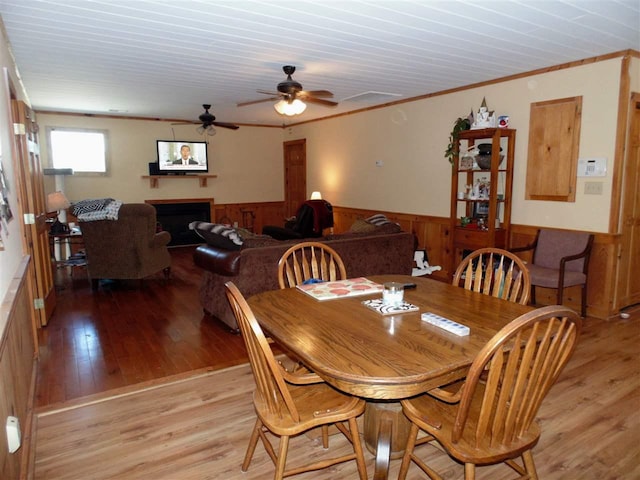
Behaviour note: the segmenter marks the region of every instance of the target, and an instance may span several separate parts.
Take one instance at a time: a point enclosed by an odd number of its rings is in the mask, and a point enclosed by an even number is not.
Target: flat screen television
[[[187,174],[208,173],[207,141],[187,141],[157,140],[158,173],[163,174]]]

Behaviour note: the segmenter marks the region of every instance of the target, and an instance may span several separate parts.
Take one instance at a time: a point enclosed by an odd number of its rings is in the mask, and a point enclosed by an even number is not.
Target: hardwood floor
[[[173,281],[164,285],[161,276],[148,280],[141,289],[137,284],[111,284],[93,293],[86,278],[78,271],[73,279],[58,276],[60,301],[50,325],[40,331],[41,356],[37,382],[36,419],[34,426],[35,457],[30,472],[36,479],[124,478],[192,479],[270,479],[274,468],[261,445],[247,474],[239,470],[255,416],[251,404],[252,383],[248,368],[241,366],[219,373],[201,372],[247,362],[241,338],[203,316],[198,299],[200,272],[191,261],[191,248],[173,249]],[[604,320],[587,318],[575,354],[539,410],[543,433],[534,453],[540,479],[633,480],[640,478],[640,331],[640,305],[627,310],[632,318]],[[463,479],[463,468],[440,451],[426,445],[422,451],[447,479]],[[329,480],[358,477],[352,462],[321,472],[300,475],[300,479]],[[290,452],[294,460],[322,454],[322,448],[302,436]],[[514,475],[492,465],[478,471],[478,479],[506,480]],[[413,480],[426,478],[413,466],[407,478]],[[389,478],[396,478],[399,462],[393,460]],[[373,455],[366,453],[370,479],[373,472]],[[199,377],[203,384],[190,383]]]
[[[231,333],[218,322],[204,316],[198,297],[202,271],[192,263],[193,247],[172,248],[172,279],[166,284],[161,273],[144,281],[141,287],[140,282],[115,282],[101,285],[98,291],[92,291],[84,270],[76,267],[72,276],[65,270],[58,270],[56,277],[58,304],[48,326],[39,330],[40,355],[35,402],[36,407],[52,404],[112,389],[207,367],[222,368],[246,362],[247,358],[241,337]]]
[[[58,408],[47,407],[38,410],[33,438],[36,446],[34,463],[30,466],[30,479],[101,479],[190,479],[261,480],[273,477],[274,468],[262,445],[258,445],[248,472],[242,473],[240,467],[255,419],[252,403],[253,379],[246,364],[219,371],[182,374],[166,381],[156,380],[69,402]],[[636,308],[628,320],[587,320],[575,354],[538,411],[543,434],[533,451],[539,478],[549,480],[634,480],[640,478],[640,458],[639,373],[640,308]],[[346,453],[349,444],[339,435],[331,436],[329,451],[325,453],[320,442],[303,435],[291,440],[289,458],[293,465],[332,452],[334,448]],[[438,449],[423,445],[416,451],[447,479],[463,479],[463,467]],[[329,480],[358,478],[355,463],[349,462],[325,470],[299,475],[299,480]],[[498,465],[478,468],[478,480],[507,480],[515,477],[510,469]],[[407,479],[422,480],[427,477],[416,467],[411,466]],[[369,479],[374,474],[374,457],[365,449]],[[400,461],[391,462],[389,479],[397,478]]]

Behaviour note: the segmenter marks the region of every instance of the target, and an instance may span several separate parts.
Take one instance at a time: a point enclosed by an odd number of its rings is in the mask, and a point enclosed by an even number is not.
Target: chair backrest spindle
[[[474,251],[462,260],[455,273],[452,284],[457,286],[462,285],[465,289],[526,305],[529,299],[530,291],[530,282],[528,269],[522,260],[515,255],[505,250],[494,248],[485,248]]]
[[[261,328],[246,301],[235,285],[231,282],[227,282],[226,286],[228,299],[235,315],[248,352],[251,367],[257,387],[256,392],[262,399],[271,413],[282,416],[289,415],[294,422],[300,422],[299,414],[288,389],[277,362],[273,354],[270,346]]]
[[[282,256],[278,264],[278,279],[280,288],[290,288],[303,283],[308,280],[313,279],[328,281],[342,280],[347,278],[346,270],[343,261],[335,250],[327,245],[320,242],[301,242],[288,249]]]
[[[478,448],[507,448],[528,432],[542,402],[551,387],[556,381],[574,350],[581,327],[581,319],[573,310],[559,306],[547,306],[523,315],[506,326],[482,349],[472,364],[464,386],[452,436],[454,444],[464,438]],[[480,410],[471,409],[475,395],[481,395]],[[481,382],[481,376],[487,379]]]

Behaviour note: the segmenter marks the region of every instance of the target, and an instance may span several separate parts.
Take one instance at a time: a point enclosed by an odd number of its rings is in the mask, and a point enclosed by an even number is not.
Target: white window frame
[[[47,127],[47,138],[48,162],[51,168],[72,168],[74,175],[89,176],[107,176],[109,173],[109,141],[108,130],[100,129],[81,128],[69,127]],[[54,163],[54,156],[51,136],[53,131],[58,131],[78,133],[95,133],[103,135],[104,141],[104,171],[86,171],[76,164],[71,165],[67,164],[58,164]]]

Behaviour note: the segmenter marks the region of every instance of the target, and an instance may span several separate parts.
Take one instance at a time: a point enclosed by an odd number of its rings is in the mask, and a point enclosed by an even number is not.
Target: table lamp
[[[317,191],[313,191],[310,197],[310,200],[320,200],[322,199],[321,192]]]
[[[58,212],[55,222],[51,225],[51,233],[68,233],[68,226],[65,224],[66,220],[66,210],[71,204],[62,191],[57,191],[47,195],[47,212]]]

